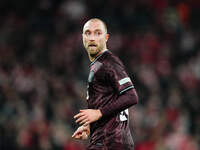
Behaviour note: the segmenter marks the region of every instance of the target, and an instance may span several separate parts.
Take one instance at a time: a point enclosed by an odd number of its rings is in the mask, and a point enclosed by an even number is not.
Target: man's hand
[[[100,110],[92,109],[86,109],[84,110],[80,110],[80,114],[79,112],[78,114],[74,116],[74,119],[76,119],[76,123],[83,124],[85,125],[83,126],[87,126],[89,124],[98,120],[102,117],[102,114]]]
[[[77,139],[84,140],[88,139],[88,137],[90,134],[90,126],[88,125],[86,126],[81,126],[76,130],[72,136],[73,138]]]

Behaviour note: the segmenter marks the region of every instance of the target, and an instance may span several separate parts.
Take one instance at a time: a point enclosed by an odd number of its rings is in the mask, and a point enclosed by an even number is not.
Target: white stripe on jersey
[[[118,81],[120,85],[122,85],[128,82],[131,82],[131,79],[128,77],[126,77]]]

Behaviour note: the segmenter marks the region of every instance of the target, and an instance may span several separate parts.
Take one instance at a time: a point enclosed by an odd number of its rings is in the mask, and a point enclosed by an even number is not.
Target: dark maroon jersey
[[[99,109],[102,113],[102,118],[95,122],[90,125],[91,134],[90,139],[90,143],[87,149],[116,150],[133,150],[133,142],[128,123],[128,108],[133,105],[137,103],[138,100],[137,95],[132,82],[128,76],[121,61],[109,51],[107,50],[100,55],[91,63],[90,67],[90,71],[88,79],[88,83],[87,100],[89,109]]]

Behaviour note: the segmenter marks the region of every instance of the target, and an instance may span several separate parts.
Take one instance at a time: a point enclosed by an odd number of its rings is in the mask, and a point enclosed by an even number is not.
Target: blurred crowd
[[[82,44],[81,34],[84,23],[90,18],[97,17],[106,22],[110,36],[108,48],[122,60],[138,92],[140,103],[130,109],[130,124],[135,144],[135,150],[198,150],[200,146],[200,117],[199,113],[200,107],[200,43],[200,24],[199,20],[200,10],[200,0],[129,0],[125,1],[115,0],[21,0],[2,0],[0,4],[0,124],[0,150],[85,150],[88,141],[74,141],[71,136],[78,126],[74,121],[73,116],[82,108],[86,108],[87,104],[85,98],[87,79],[90,62]]]

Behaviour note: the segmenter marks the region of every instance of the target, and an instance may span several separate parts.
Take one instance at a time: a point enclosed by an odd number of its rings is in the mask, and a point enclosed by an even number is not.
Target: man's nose
[[[91,41],[94,41],[95,39],[95,35],[93,34],[92,33],[89,37],[90,42]]]

